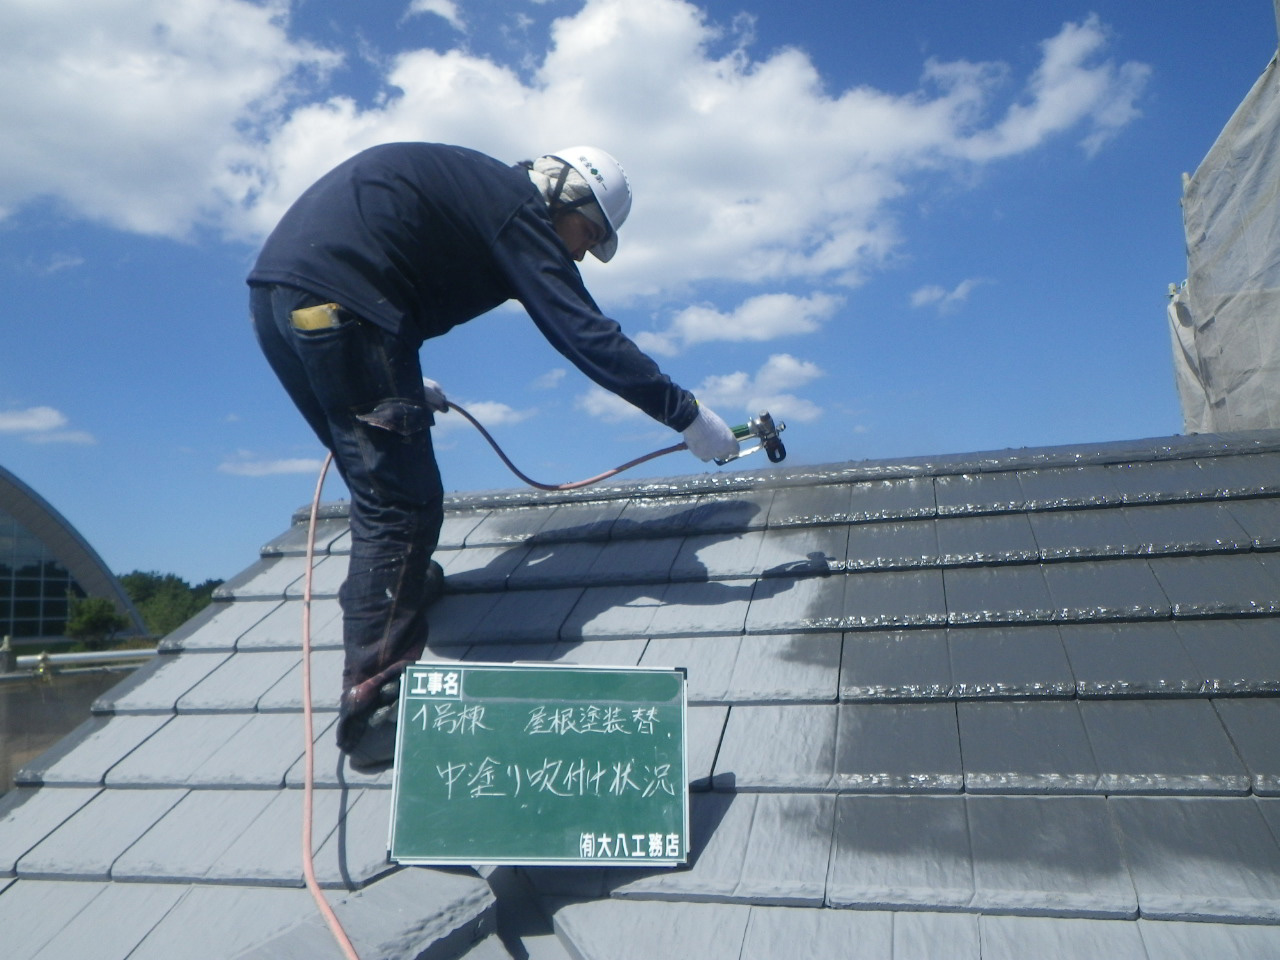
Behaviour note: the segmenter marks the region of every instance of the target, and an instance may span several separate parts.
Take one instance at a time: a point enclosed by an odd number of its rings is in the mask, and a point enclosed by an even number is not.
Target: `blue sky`
[[[44,0],[39,4],[0,1],[0,30],[9,51],[0,66],[0,287],[8,300],[0,368],[0,462],[71,520],[116,572],[159,569],[194,581],[234,575],[310,498],[322,452],[262,361],[248,327],[244,278],[263,235],[302,188],[342,158],[372,143],[413,138],[465,144],[513,162],[577,142],[596,143],[620,157],[632,180],[636,201],[614,262],[583,264],[594,297],[669,373],[733,423],[764,407],[786,422],[790,463],[805,464],[1163,436],[1181,431],[1165,317],[1166,288],[1186,275],[1179,178],[1194,169],[1277,48],[1273,4],[1046,0],[808,2],[641,0],[301,0]],[[489,424],[525,471],[546,481],[578,479],[678,439],[601,394],[547,345],[518,308],[507,306],[423,346],[424,372]],[[516,485],[481,440],[443,417],[435,440],[448,491],[475,491]],[[685,453],[645,466],[633,477],[698,473],[708,468]],[[326,498],[345,495],[331,478]]]

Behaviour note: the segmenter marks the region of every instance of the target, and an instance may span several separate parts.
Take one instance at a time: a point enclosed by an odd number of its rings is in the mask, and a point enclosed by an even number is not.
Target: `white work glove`
[[[715,460],[729,460],[739,453],[739,445],[731,430],[721,418],[704,405],[698,403],[698,417],[681,433],[690,452],[704,462]]]
[[[435,412],[444,413],[448,411],[448,404],[442,388],[436,381],[423,377],[423,384],[427,406]]]

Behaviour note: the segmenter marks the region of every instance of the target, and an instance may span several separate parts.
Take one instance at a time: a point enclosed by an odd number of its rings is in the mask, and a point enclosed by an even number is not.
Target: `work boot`
[[[429,564],[424,586],[424,606],[431,606],[443,595],[445,587],[445,577],[441,566],[436,560],[432,559]]]
[[[351,689],[342,697],[337,732],[338,747],[346,754],[351,768],[362,773],[376,773],[390,766],[394,759],[394,753],[400,680],[396,678],[371,689],[366,683]]]

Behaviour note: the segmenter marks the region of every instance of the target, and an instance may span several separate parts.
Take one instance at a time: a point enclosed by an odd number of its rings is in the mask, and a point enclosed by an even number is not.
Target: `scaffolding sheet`
[[[1183,213],[1188,255],[1188,281],[1172,298],[1168,309],[1175,370],[1187,433],[1280,427],[1280,72],[1274,59],[1243,101],[1194,175],[1184,184]]]

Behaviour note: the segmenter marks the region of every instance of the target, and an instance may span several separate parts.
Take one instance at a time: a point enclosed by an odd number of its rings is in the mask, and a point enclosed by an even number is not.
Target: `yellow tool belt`
[[[296,330],[311,331],[330,329],[338,326],[340,322],[339,316],[340,306],[335,303],[327,303],[299,309],[291,311],[291,323]]]

